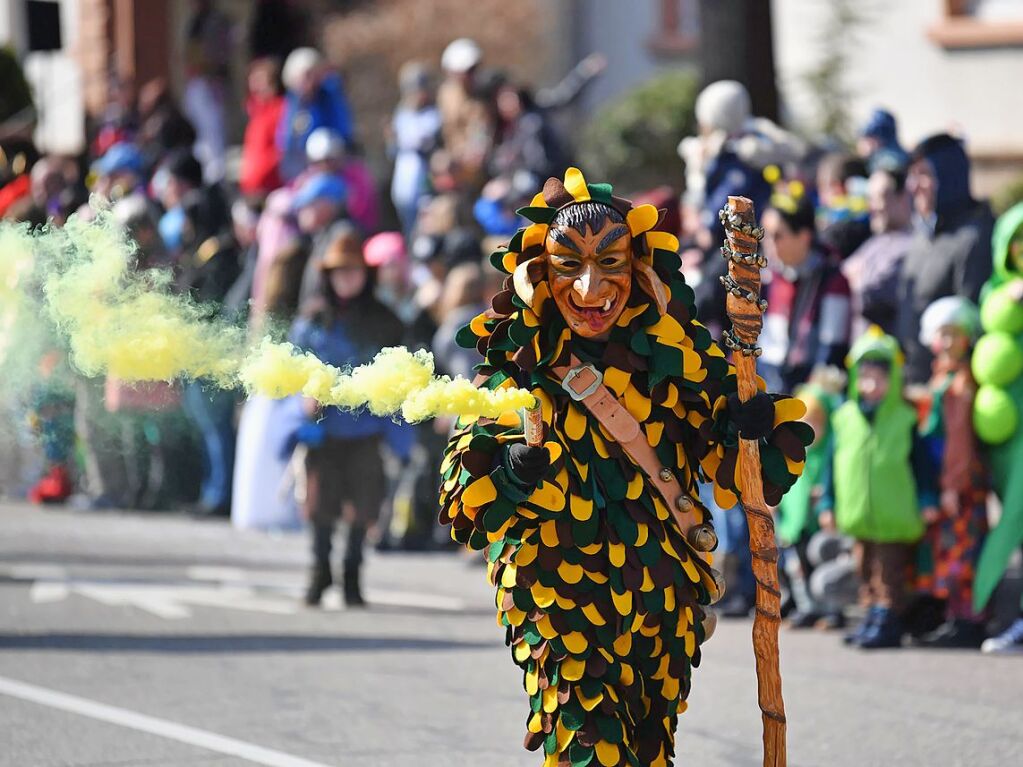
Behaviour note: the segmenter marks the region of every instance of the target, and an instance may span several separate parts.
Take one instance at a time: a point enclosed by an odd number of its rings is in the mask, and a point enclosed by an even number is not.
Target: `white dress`
[[[295,529],[302,525],[293,489],[294,482],[289,472],[290,452],[286,452],[287,442],[303,418],[295,399],[275,400],[266,397],[254,396],[244,404],[239,422],[233,480],[231,518],[233,526],[243,529],[256,529],[265,531]]]

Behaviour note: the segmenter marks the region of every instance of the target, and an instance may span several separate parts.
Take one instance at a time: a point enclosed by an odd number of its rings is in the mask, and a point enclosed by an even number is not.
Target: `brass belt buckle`
[[[585,363],[571,369],[565,376],[561,385],[574,401],[582,401],[597,391],[602,384],[603,378],[603,374],[590,363]],[[571,382],[577,377],[586,372],[590,373],[593,377],[593,381],[581,391],[577,391],[570,386]]]

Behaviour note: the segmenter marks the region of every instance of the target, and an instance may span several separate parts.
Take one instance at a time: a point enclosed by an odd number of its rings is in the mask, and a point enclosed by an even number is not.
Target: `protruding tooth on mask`
[[[603,311],[608,311],[611,307],[612,303],[610,299],[606,299],[605,303],[603,307]]]

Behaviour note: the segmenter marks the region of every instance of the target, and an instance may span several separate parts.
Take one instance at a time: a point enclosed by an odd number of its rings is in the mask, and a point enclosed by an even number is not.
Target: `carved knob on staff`
[[[531,447],[541,447],[544,443],[544,426],[542,410],[539,400],[535,400],[533,405],[524,409],[523,414],[523,419],[524,433],[526,444]]]
[[[760,296],[760,271],[766,264],[765,258],[758,253],[758,242],[764,235],[763,229],[755,224],[752,202],[744,197],[729,197],[727,206],[718,213],[726,231],[726,241],[721,250],[722,256],[729,260],[728,274],[720,278],[727,292],[726,309],[734,327],[724,335],[725,344],[734,351],[746,356],[760,356],[761,350],[755,345],[762,326],[762,315],[768,305]]]

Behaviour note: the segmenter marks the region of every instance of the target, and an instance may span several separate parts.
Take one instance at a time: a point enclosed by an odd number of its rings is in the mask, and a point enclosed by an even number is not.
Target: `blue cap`
[[[100,175],[110,175],[121,172],[133,172],[140,175],[144,168],[144,162],[142,154],[136,146],[127,142],[121,142],[113,145],[93,164],[92,169]]]
[[[882,109],[875,109],[863,127],[861,133],[862,137],[875,138],[886,144],[895,142],[897,135],[896,121],[893,115],[887,111]]]
[[[347,197],[347,188],[344,182],[337,176],[325,173],[315,175],[304,181],[298,189],[292,201],[292,209],[296,211],[318,200],[325,200],[341,205]]]

